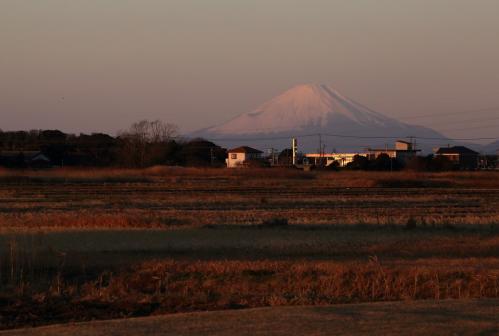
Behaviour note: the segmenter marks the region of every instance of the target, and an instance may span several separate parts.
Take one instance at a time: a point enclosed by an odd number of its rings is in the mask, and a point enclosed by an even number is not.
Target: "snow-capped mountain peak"
[[[317,146],[311,138],[303,138],[305,134],[323,134],[328,136],[328,146],[338,149],[347,150],[356,150],[371,146],[388,146],[388,141],[393,142],[386,137],[398,137],[403,138],[412,136],[440,138],[444,136],[426,127],[406,124],[372,110],[340,93],[330,86],[322,84],[306,84],[296,86],[275,97],[254,110],[241,114],[222,124],[195,132],[192,136],[210,139],[216,139],[223,145],[243,144],[252,145],[262,144],[268,148],[272,146],[279,148],[288,145],[287,137],[303,137],[300,141],[305,148],[313,149]],[[282,141],[267,141],[269,136],[287,139]],[[334,135],[349,135],[344,137]]]
[[[341,122],[347,121],[363,125],[375,124],[382,125],[390,124],[396,121],[371,110],[342,95],[332,87],[322,84],[307,84],[296,86],[265,103],[253,111],[244,113],[221,125],[210,128],[209,131],[221,134],[247,134],[285,132],[304,130],[311,127],[316,128],[327,128],[336,119],[346,119]]]

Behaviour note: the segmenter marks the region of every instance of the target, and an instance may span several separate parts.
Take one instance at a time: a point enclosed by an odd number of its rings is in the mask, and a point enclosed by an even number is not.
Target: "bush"
[[[330,165],[326,166],[327,171],[328,170],[335,171],[339,171],[340,166],[340,162],[338,160],[334,160],[336,161],[333,161]]]
[[[417,228],[417,224],[416,220],[412,217],[410,217],[407,221],[405,227],[405,229],[410,230],[416,229]]]
[[[251,168],[261,168],[268,167],[270,166],[269,162],[266,161],[262,159],[250,159],[252,160],[247,160],[243,162],[243,166]]]
[[[285,227],[289,225],[288,220],[287,218],[279,217],[275,217],[266,220],[262,222],[261,226],[268,227]]]
[[[348,163],[346,167],[349,169],[354,170],[367,170],[369,165],[369,161],[367,157],[358,155],[355,155],[353,158],[352,162]]]

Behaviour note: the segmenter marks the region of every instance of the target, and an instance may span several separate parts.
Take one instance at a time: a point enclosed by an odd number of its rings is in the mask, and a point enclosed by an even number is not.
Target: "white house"
[[[259,150],[246,146],[242,146],[228,150],[228,158],[226,159],[226,163],[228,168],[234,168],[243,166],[246,161],[260,159],[263,152]]]
[[[417,153],[422,150],[414,149],[412,143],[400,140],[397,140],[395,144],[395,148],[376,149],[368,148],[369,157],[370,161],[376,159],[379,155],[384,154],[388,155],[391,158],[395,159],[401,163],[405,163],[417,155]]]
[[[353,161],[353,159],[356,155],[363,156],[368,156],[364,153],[310,153],[305,155],[305,157],[308,158],[310,163],[317,164],[320,162],[325,162],[325,165],[328,166],[334,162],[337,161],[340,167],[345,167],[349,163]]]

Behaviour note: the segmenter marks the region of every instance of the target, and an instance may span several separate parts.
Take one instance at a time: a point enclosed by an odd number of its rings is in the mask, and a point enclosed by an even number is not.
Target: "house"
[[[334,162],[338,162],[338,167],[345,167],[348,163],[352,162],[356,155],[363,156],[368,156],[364,153],[310,153],[304,155],[308,160],[308,162],[312,164],[319,165],[323,163],[327,166],[331,165]]]
[[[444,157],[448,159],[456,168],[461,169],[477,169],[478,163],[479,153],[476,152],[466,147],[462,146],[454,146],[452,147],[442,147],[438,148],[435,152],[435,157]]]
[[[390,158],[395,159],[402,164],[406,163],[411,159],[415,157],[420,150],[415,149],[412,143],[401,140],[397,140],[395,143],[395,148],[376,149],[368,148],[367,150],[369,159],[372,160],[376,159],[379,155],[384,154],[388,155]]]
[[[399,151],[403,151],[412,150],[413,146],[412,143],[405,141],[401,140],[397,140],[395,143],[395,149]]]
[[[253,160],[260,160],[262,157],[262,151],[246,146],[242,146],[228,150],[228,157],[226,160],[226,164],[228,168],[234,168],[243,166],[247,164]]]
[[[35,168],[50,167],[51,163],[50,159],[40,151],[0,151],[0,166],[16,168],[30,167]]]

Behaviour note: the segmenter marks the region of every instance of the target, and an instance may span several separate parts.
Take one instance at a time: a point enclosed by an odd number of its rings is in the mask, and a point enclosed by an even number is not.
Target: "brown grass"
[[[307,305],[394,300],[498,298],[498,267],[499,181],[497,172],[448,173],[376,172],[304,172],[292,169],[211,169],[154,167],[142,170],[106,169],[57,169],[46,171],[0,171],[0,326],[7,328],[40,323],[147,315],[168,312],[289,305]],[[151,256],[167,259],[152,262]]]
[[[422,226],[471,225],[495,225],[499,223],[499,193],[497,173],[487,172],[430,174],[403,172],[390,173],[374,172],[303,172],[292,169],[207,169],[154,167],[146,170],[97,169],[93,170],[69,169],[45,171],[2,171],[0,181],[0,231],[117,228],[168,228],[213,225],[257,225],[279,218],[287,220],[290,225],[314,225],[318,224],[337,225],[374,224],[379,225],[405,225],[411,220]]]
[[[488,270],[480,267],[480,263],[469,261],[467,269],[439,268],[416,266],[385,266],[375,257],[368,262],[272,262],[268,261],[246,262],[237,261],[191,262],[164,261],[143,263],[129,270],[116,273],[103,273],[94,279],[81,282],[67,281],[56,275],[47,289],[35,291],[27,285],[19,292],[3,298],[8,304],[1,307],[1,325],[5,328],[28,324],[38,324],[47,319],[50,323],[65,321],[69,319],[86,320],[94,318],[111,318],[191,311],[290,305],[320,305],[342,303],[401,300],[499,298],[499,273],[497,269]]]
[[[140,169],[110,168],[56,168],[49,170],[15,170],[0,168],[0,182],[7,183],[100,183],[153,182],[163,178],[175,180],[182,177],[207,179],[214,178],[252,178],[275,179],[313,179],[315,174],[291,168],[261,169],[262,168],[244,169],[197,168],[172,167],[162,166],[155,166],[150,168]]]
[[[345,171],[338,172],[320,171],[305,172],[301,170],[292,168],[263,168],[237,169],[154,166],[149,168],[141,169],[109,168],[56,168],[49,170],[13,170],[0,168],[0,182],[8,183],[115,183],[154,182],[158,180],[170,180],[175,182],[182,178],[194,180],[239,179],[243,178],[255,180],[263,179],[292,180],[303,180],[320,179],[327,182],[330,186],[344,187],[450,187],[495,188],[499,187],[498,171],[429,173],[408,171],[385,172]]]

